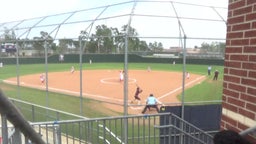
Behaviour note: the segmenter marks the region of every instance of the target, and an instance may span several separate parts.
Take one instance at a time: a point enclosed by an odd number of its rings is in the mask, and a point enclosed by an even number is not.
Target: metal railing
[[[252,136],[252,137],[256,138],[256,126],[252,126],[254,127],[251,127],[245,130],[240,132],[239,134],[244,137],[248,135]]]
[[[47,143],[57,144],[80,143],[92,143],[120,144],[124,144],[123,140],[124,138],[122,134],[122,128],[124,120],[127,118],[129,127],[128,132],[128,143],[137,144],[135,143],[170,144],[170,143],[177,144],[212,144],[212,136],[208,134],[194,126],[188,123],[177,116],[173,114],[167,113],[158,113],[160,114],[147,115],[125,116],[115,117],[111,117],[88,119],[68,120],[31,123],[35,130],[42,136],[43,140]],[[8,143],[13,144],[19,140],[20,134],[14,131],[16,129],[8,125]],[[240,133],[243,136],[255,133],[255,127],[251,127]],[[24,137],[20,140],[24,143],[28,143],[30,141]]]
[[[177,116],[171,113],[163,113],[148,115],[136,115],[112,117],[96,118],[91,118],[91,119],[48,108],[49,115],[47,117],[53,120],[52,121],[40,122],[31,122],[30,124],[46,143],[60,144],[77,143],[91,143],[124,144],[124,136],[123,128],[126,120],[128,124],[128,143],[132,143],[134,144],[138,143],[167,144],[171,143],[184,144],[212,144],[212,135],[207,133]],[[30,140],[20,129],[9,122],[6,115],[1,114],[1,120],[0,143],[6,144],[19,143],[29,143]],[[38,120],[37,115],[43,115],[37,111],[43,112],[41,109],[47,109],[47,108],[41,106],[13,99],[11,101],[24,109],[28,110],[30,108],[29,112],[31,112],[29,117],[33,120]],[[255,126],[240,132],[241,136],[251,135],[255,135],[256,128]],[[69,114],[69,120],[61,120],[66,118]],[[27,105],[27,106],[20,105],[22,104]]]
[[[43,106],[28,102],[12,98],[10,98],[10,101],[21,111],[28,121],[34,122],[43,121],[50,121],[59,120],[78,119],[87,119],[87,117],[85,117],[71,113],[59,110],[58,110]]]
[[[20,134],[21,132],[34,143],[40,144],[44,144],[44,142],[40,136],[38,134],[26,120],[14,104],[6,97],[4,95],[1,89],[0,90],[0,103],[1,123],[1,139],[3,142],[3,144],[7,144],[12,142],[9,141],[13,140],[16,143],[21,143]],[[7,121],[11,122],[15,131],[11,130],[11,133],[15,136],[13,137],[9,135],[11,134],[7,131],[9,130]]]
[[[177,116],[173,114],[170,114],[169,117],[162,117],[162,120],[160,121],[165,121],[165,124],[160,126],[155,126],[155,127],[160,129],[162,140],[161,139],[161,144],[164,143],[168,144],[172,143],[177,144],[211,144],[213,143],[212,138],[213,140],[213,136],[200,129],[184,120]]]
[[[142,115],[120,116],[114,117],[110,117],[87,119],[68,120],[56,121],[41,122],[31,123],[32,127],[41,135],[43,140],[47,143],[56,144],[82,143],[87,144],[99,144],[103,143],[112,144],[124,144],[125,134],[124,136],[123,128],[126,121],[128,125],[128,129],[127,131],[128,135],[127,139],[129,144],[167,144],[172,143],[207,144],[212,144],[212,136],[206,133],[185,121],[174,115],[169,113],[158,113],[160,114]],[[23,142],[28,142],[29,140],[24,137],[22,137]],[[14,134],[11,139],[16,139]]]
[[[127,144],[167,144],[171,143],[196,144],[212,144],[212,136],[203,131],[175,115],[170,113],[162,113],[146,115],[137,115],[121,116],[97,118],[87,118],[65,112],[47,108],[19,100],[11,99],[11,103],[16,105],[24,115],[36,133],[45,143],[56,144],[82,143],[87,144],[124,144],[127,140]],[[13,144],[18,142],[20,144],[29,143],[31,138],[26,135],[24,131],[20,131],[19,127],[8,122],[10,119],[5,113],[1,113],[2,125],[0,136],[3,144]],[[46,122],[37,122],[41,119]],[[127,126],[126,132],[124,132],[124,127]]]

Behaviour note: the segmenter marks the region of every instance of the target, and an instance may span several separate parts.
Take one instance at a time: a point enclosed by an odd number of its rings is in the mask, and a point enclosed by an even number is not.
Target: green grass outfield
[[[1,82],[0,85],[6,96],[31,102],[40,105],[76,114],[80,114],[80,97],[71,97],[67,95],[49,92],[48,94],[48,98],[46,98],[46,92],[40,90],[28,88],[19,88],[16,86],[5,84]],[[223,66],[212,66],[212,75],[207,77],[205,81],[185,91],[184,96],[184,101],[187,102],[210,101],[216,101],[221,100],[222,94],[223,84]],[[2,80],[11,77],[16,77],[17,73],[20,75],[25,75],[44,72],[46,69],[50,72],[57,71],[69,71],[72,65],[76,67],[76,70],[78,70],[80,66],[79,64],[70,63],[68,64],[49,64],[46,66],[43,64],[25,65],[21,65],[18,67],[15,65],[4,65],[4,67],[0,68],[0,79]],[[143,63],[142,63],[128,63],[128,69],[142,69],[146,70],[149,65],[152,70],[171,71],[178,71],[182,72],[184,66],[179,64],[174,65],[170,64]],[[100,112],[95,112],[95,105],[101,104],[101,102],[85,98],[83,102],[84,115],[88,117],[95,117],[108,116],[112,115],[110,110],[110,113]],[[94,63],[92,64],[83,64],[82,66],[84,70],[86,69],[90,70],[97,69],[123,69],[124,63]],[[185,69],[189,72],[197,74],[207,75],[207,65],[186,65]],[[216,82],[212,80],[213,76],[213,70],[218,69],[220,73],[219,78]],[[180,100],[181,96],[178,97]]]

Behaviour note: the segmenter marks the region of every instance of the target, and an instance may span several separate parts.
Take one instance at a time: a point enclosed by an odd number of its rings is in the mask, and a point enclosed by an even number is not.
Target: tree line
[[[46,47],[52,51],[57,54],[63,54],[70,53],[79,52],[82,46],[83,53],[115,53],[119,54],[120,53],[124,53],[126,42],[127,37],[127,42],[128,52],[140,52],[144,51],[153,52],[164,52],[163,44],[160,42],[155,42],[157,41],[147,43],[145,40],[141,40],[138,36],[138,32],[135,28],[129,27],[126,25],[122,26],[120,31],[118,28],[109,27],[105,25],[99,25],[95,27],[95,33],[89,34],[85,31],[81,31],[80,35],[76,39],[66,38],[56,40],[51,36],[47,32],[41,31],[39,36],[34,36],[33,39],[17,39],[14,31],[6,28],[1,38],[2,43],[5,42],[9,42],[16,43],[21,50],[27,50],[32,49],[38,51],[39,55],[43,53],[45,48]],[[195,46],[194,49],[200,49],[201,53],[209,52],[224,53],[225,43],[219,42],[213,42],[210,44],[204,42],[201,45],[201,47]]]
[[[36,50],[40,53],[44,52],[45,45],[51,50],[59,54],[63,54],[68,53],[72,51],[79,51],[82,43],[83,52],[86,53],[123,53],[125,48],[125,40],[127,35],[127,47],[129,52],[136,51],[163,51],[163,46],[161,42],[150,42],[149,44],[145,41],[137,37],[138,35],[137,30],[129,26],[129,30],[128,35],[127,34],[128,25],[123,25],[120,31],[118,28],[107,27],[106,25],[97,25],[95,32],[89,35],[86,31],[81,31],[81,32],[77,39],[65,38],[56,40],[51,36],[47,32],[41,31],[39,36],[36,36],[31,39],[25,38],[27,39],[16,39],[15,32],[11,30],[6,29],[1,39],[2,43],[5,42],[9,42],[16,43],[20,49],[29,50],[27,49],[32,49]]]

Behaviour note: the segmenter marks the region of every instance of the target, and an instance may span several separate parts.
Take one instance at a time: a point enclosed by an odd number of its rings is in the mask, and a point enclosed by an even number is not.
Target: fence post
[[[15,131],[13,135],[12,139],[15,143],[19,143],[22,144],[21,135],[20,129],[16,127],[15,130]]]
[[[7,120],[6,115],[1,115],[2,127],[2,140],[3,144],[8,144],[8,131]]]

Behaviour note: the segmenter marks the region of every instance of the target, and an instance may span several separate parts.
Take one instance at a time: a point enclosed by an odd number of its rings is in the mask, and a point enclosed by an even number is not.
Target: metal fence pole
[[[49,107],[49,101],[48,86],[48,44],[46,38],[44,42],[45,56],[45,83],[46,97],[46,106]],[[46,114],[48,117],[48,111],[47,109]]]
[[[83,112],[83,88],[82,75],[83,77],[82,72],[83,71],[82,62],[83,49],[82,42],[83,38],[82,34],[79,38],[79,42],[80,48],[79,57],[80,71],[80,115],[84,116],[82,115],[84,115]]]
[[[14,131],[16,132],[14,132],[12,140],[16,143],[18,144],[22,144],[21,133],[20,129],[19,128],[15,128]]]
[[[8,132],[7,119],[5,114],[3,115],[1,115],[2,125],[2,144],[8,144]]]

